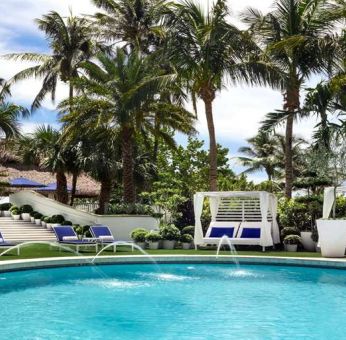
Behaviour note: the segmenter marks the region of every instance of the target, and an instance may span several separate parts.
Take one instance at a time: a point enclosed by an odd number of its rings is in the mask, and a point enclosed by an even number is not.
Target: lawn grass
[[[0,261],[7,260],[43,258],[56,257],[79,256],[73,252],[61,249],[61,252],[56,248],[51,248],[47,245],[29,245],[22,248],[21,247],[20,256],[17,255],[16,250],[14,250],[0,257]],[[321,257],[321,253],[311,252],[301,252],[271,251],[261,252],[263,251],[250,250],[245,251],[238,251],[238,255],[263,256],[295,257]],[[216,250],[181,250],[183,249],[167,250],[161,249],[159,250],[146,250],[147,253],[151,255],[216,255]],[[117,252],[115,253],[110,250],[103,251],[102,255],[141,255],[142,253],[136,250],[132,252],[129,247],[123,246],[117,246]],[[84,249],[80,251],[80,255],[89,256],[95,255],[94,249],[90,247],[90,250]],[[219,255],[230,255],[230,251],[221,251]]]

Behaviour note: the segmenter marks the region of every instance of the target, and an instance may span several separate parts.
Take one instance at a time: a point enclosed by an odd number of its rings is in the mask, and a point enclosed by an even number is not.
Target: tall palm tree
[[[95,14],[96,23],[100,37],[106,41],[126,43],[124,47],[133,50],[135,49],[145,53],[151,53],[159,44],[160,46],[165,35],[165,30],[163,18],[170,6],[167,0],[91,0],[95,5],[105,11]]]
[[[93,52],[93,44],[91,38],[91,30],[90,23],[84,18],[75,17],[71,14],[67,19],[62,18],[59,13],[53,11],[36,20],[39,29],[44,32],[46,36],[52,51],[51,55],[31,53],[10,54],[6,57],[15,60],[35,62],[39,64],[18,72],[10,81],[11,84],[32,77],[39,78],[43,78],[42,87],[32,103],[32,110],[37,109],[41,104],[46,95],[50,93],[53,102],[55,98],[56,88],[59,80],[69,85],[69,99],[72,100],[74,93],[74,88],[71,80],[79,76],[79,71],[81,63],[90,58]]]
[[[312,74],[327,70],[330,66],[334,50],[334,41],[331,37],[333,26],[333,22],[325,20],[326,12],[326,0],[276,0],[272,11],[265,15],[255,9],[249,9],[243,16],[244,21],[250,25],[250,30],[262,46],[266,48],[266,53],[286,74],[285,81],[283,110],[270,115],[266,123],[286,121],[285,193],[286,197],[291,197],[293,181],[292,152],[293,126],[294,119],[300,110],[300,96],[302,87]]]
[[[170,84],[174,78],[172,75],[164,75],[151,61],[151,57],[141,57],[136,51],[127,56],[123,49],[118,48],[115,57],[102,54],[98,55],[97,63],[88,62],[83,65],[88,76],[80,78],[75,85],[84,90],[84,94],[75,98],[72,113],[74,118],[69,125],[69,129],[79,129],[83,126],[87,128],[94,128],[104,124],[119,130],[121,136],[124,201],[128,203],[134,202],[136,198],[134,179],[134,138],[137,133],[153,133],[153,118],[158,109],[162,111],[165,107],[160,105],[159,96],[160,91]],[[183,107],[176,106],[172,104],[168,106],[169,110],[168,115],[179,111],[179,116],[175,114],[176,120],[180,117],[192,117]],[[166,139],[174,143],[173,138],[167,134]],[[192,118],[184,120],[192,126]],[[61,104],[62,109],[66,108],[67,102]]]
[[[225,0],[217,0],[209,12],[205,12],[201,6],[190,0],[186,0],[181,3],[176,4],[170,20],[170,34],[167,49],[170,58],[180,75],[186,87],[191,94],[194,104],[197,98],[203,99],[209,134],[210,166],[210,190],[217,191],[217,146],[214,123],[213,110],[213,103],[217,93],[225,87],[228,80],[232,83],[245,82],[251,84],[268,84],[279,85],[279,81],[275,76],[279,75],[266,62],[257,60],[259,49],[247,36],[237,28],[226,21],[229,11]],[[251,51],[251,57],[248,56]]]

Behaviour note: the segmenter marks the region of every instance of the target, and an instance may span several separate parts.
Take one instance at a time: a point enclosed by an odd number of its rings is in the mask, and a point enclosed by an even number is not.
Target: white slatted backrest
[[[261,211],[260,206],[260,199],[251,197],[231,197],[227,198],[222,198],[217,212],[216,221],[235,221],[244,222],[246,221],[251,222],[262,221]],[[268,211],[268,221],[272,221],[272,217],[270,211]]]

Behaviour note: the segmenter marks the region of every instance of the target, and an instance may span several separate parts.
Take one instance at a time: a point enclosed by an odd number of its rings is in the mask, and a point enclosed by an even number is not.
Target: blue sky
[[[266,113],[282,107],[282,96],[278,91],[274,91],[268,88],[251,88],[243,85],[229,87],[217,95],[214,105],[214,113],[217,138],[219,143],[230,149],[230,158],[236,157],[238,148],[246,143],[246,139],[256,134],[260,122]],[[89,0],[1,0],[0,5],[1,20],[0,25],[0,54],[28,51],[32,52],[49,53],[49,49],[43,35],[35,26],[34,19],[39,17],[51,10],[55,10],[63,15],[67,15],[70,9],[76,14],[88,14],[93,13],[95,9]],[[58,88],[56,103],[52,103],[48,97],[42,107],[29,119],[22,122],[22,127],[25,132],[31,132],[37,125],[45,123],[56,125],[56,115],[55,108],[57,103],[67,95],[67,89],[62,84]],[[29,107],[33,99],[40,88],[40,80],[28,80],[14,86],[12,100],[18,103]],[[249,6],[258,8],[265,12],[271,7],[272,0],[233,0],[229,2],[233,12],[232,21],[238,24],[235,15]],[[0,78],[8,79],[22,69],[32,65],[0,59]],[[198,103],[199,120],[196,127],[199,132],[199,138],[204,139],[208,144],[208,137],[203,104]],[[315,122],[310,120],[297,123],[294,131],[299,135],[308,139]],[[257,182],[265,178],[264,174],[258,173],[249,177]],[[235,171],[238,173],[243,169],[232,162]],[[200,0],[202,4],[207,2],[204,0]],[[318,77],[312,82],[318,82]]]

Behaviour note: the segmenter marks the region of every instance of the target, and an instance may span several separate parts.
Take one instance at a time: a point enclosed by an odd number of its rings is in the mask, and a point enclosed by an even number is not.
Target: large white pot
[[[35,218],[34,217],[30,217],[31,223],[35,223]]]
[[[21,216],[22,215],[12,215],[13,220],[20,220]]]
[[[149,249],[154,250],[158,249],[159,247],[159,242],[148,242],[148,245]]]
[[[289,252],[296,252],[297,250],[298,245],[296,244],[286,244],[286,250]]]
[[[41,225],[46,228],[47,223],[45,221],[41,220]]]
[[[2,211],[2,215],[5,217],[11,217],[11,212],[9,211]]]
[[[163,247],[164,249],[168,249],[170,250],[174,249],[176,241],[172,240],[174,241],[168,240],[163,240]]]
[[[37,225],[41,225],[41,220],[39,219],[35,219],[35,224]]]
[[[301,232],[301,242],[305,250],[312,252],[314,252],[316,247],[316,243],[311,239],[312,232]]]
[[[30,213],[22,213],[21,216],[24,221],[30,221],[31,219]]]
[[[141,249],[145,249],[146,246],[146,242],[136,242],[136,245],[140,247]]]
[[[319,237],[319,244],[321,248],[321,252],[323,257],[344,257],[345,253],[346,243],[346,220],[332,220],[322,219],[317,221],[317,226]]]
[[[191,243],[187,243],[183,242],[182,245],[182,249],[187,250],[191,248]]]

